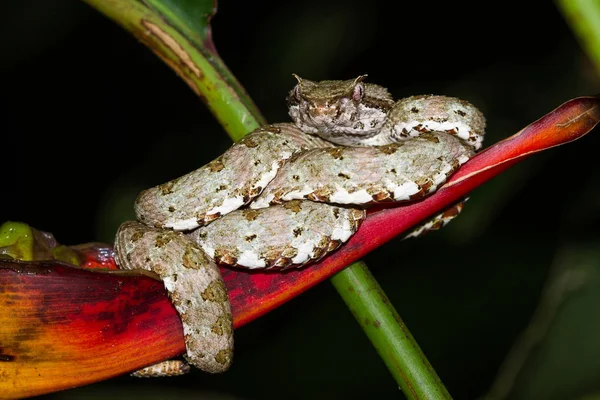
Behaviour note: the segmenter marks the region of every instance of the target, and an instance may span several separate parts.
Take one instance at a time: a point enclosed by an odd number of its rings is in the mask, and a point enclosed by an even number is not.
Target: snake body
[[[295,124],[281,123],[258,128],[213,161],[181,177],[142,192],[134,204],[138,222],[126,222],[120,227],[115,240],[116,259],[121,268],[151,270],[160,276],[183,323],[187,350],[185,357],[191,364],[209,372],[222,372],[231,365],[233,346],[232,318],[226,291],[216,263],[249,268],[289,268],[317,260],[339,247],[355,233],[365,216],[364,206],[375,203],[417,200],[433,192],[481,147],[485,125],[485,118],[474,106],[460,99],[441,96],[415,96],[395,102],[384,87],[364,82],[364,75],[352,80],[311,82],[300,78],[288,97],[289,112]],[[443,226],[461,210],[460,203],[413,232],[413,236]],[[170,364],[145,371],[174,370]]]

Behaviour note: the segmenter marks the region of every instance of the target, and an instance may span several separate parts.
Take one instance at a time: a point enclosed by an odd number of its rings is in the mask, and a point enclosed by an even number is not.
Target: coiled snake
[[[231,312],[226,290],[216,263],[248,268],[285,268],[302,265],[321,258],[349,239],[365,217],[365,206],[375,203],[417,200],[433,192],[481,147],[485,125],[485,118],[473,105],[456,98],[429,95],[409,97],[395,102],[385,88],[366,82],[364,75],[352,80],[314,82],[296,77],[298,82],[288,97],[289,113],[295,123],[281,123],[258,128],[210,163],[186,175],[142,192],[134,204],[138,222],[129,221],[122,224],[117,233],[115,243],[116,260],[121,268],[150,270],[160,276],[183,323],[187,350],[185,357],[189,363],[207,372],[223,372],[231,364],[233,353],[233,333]],[[170,361],[163,369],[153,366],[138,372],[137,376],[179,373]],[[448,221],[440,216],[414,232],[437,228]]]

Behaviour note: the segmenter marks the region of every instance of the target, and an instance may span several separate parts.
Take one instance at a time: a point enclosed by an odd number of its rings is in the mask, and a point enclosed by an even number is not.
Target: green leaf
[[[67,246],[59,245],[52,234],[40,231],[32,227],[25,223],[19,222],[8,221],[0,226],[0,258],[6,258],[24,261],[45,260],[59,260],[74,265],[80,265],[81,261],[77,252]]]
[[[33,242],[34,242],[32,229],[27,224],[19,222],[8,221],[0,226],[0,256],[10,257],[10,258],[28,261],[33,260]]]
[[[214,52],[214,46],[212,42],[210,22],[217,10],[216,0],[146,0],[146,3],[152,7],[159,14],[163,16],[172,26],[176,26],[180,32],[193,42],[200,49],[204,46]]]

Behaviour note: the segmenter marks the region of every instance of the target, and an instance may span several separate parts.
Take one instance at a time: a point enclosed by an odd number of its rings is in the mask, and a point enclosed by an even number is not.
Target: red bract
[[[178,316],[166,297],[162,284],[146,276],[111,272],[100,272],[70,267],[57,262],[26,262],[0,261],[0,396],[7,398],[30,396],[94,382],[134,370],[151,363],[161,361],[184,351],[183,334]],[[228,289],[234,315],[234,325],[239,327],[273,309],[320,282],[411,227],[464,197],[476,187],[523,159],[533,154],[577,139],[589,132],[600,120],[600,99],[593,97],[582,97],[567,102],[513,136],[483,151],[468,162],[436,193],[419,202],[371,212],[358,231],[346,245],[320,262],[302,269],[285,272],[253,272],[221,268]],[[110,248],[92,245],[79,250],[84,252],[86,268],[114,266]]]

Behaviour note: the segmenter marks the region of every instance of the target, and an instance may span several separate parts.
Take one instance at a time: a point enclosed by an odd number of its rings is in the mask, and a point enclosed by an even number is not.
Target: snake
[[[182,321],[186,347],[184,358],[191,365],[209,373],[226,372],[233,360],[233,328],[231,308],[218,265],[252,269],[283,269],[302,266],[318,260],[342,246],[357,230],[366,216],[366,208],[376,203],[417,201],[432,193],[481,148],[486,124],[484,116],[475,106],[459,98],[436,95],[412,96],[395,101],[386,88],[366,81],[366,74],[350,80],[311,81],[295,75],[297,83],[287,96],[288,111],[292,121],[261,126],[247,135],[214,160],[185,175],[141,192],[134,203],[136,221],[126,221],[118,229],[115,240],[115,259],[121,269],[150,271],[163,281],[168,295]],[[174,375],[190,368],[168,361],[134,372],[135,377]],[[461,210],[461,203],[450,212],[446,211],[417,228],[409,236],[417,236],[444,225]]]

